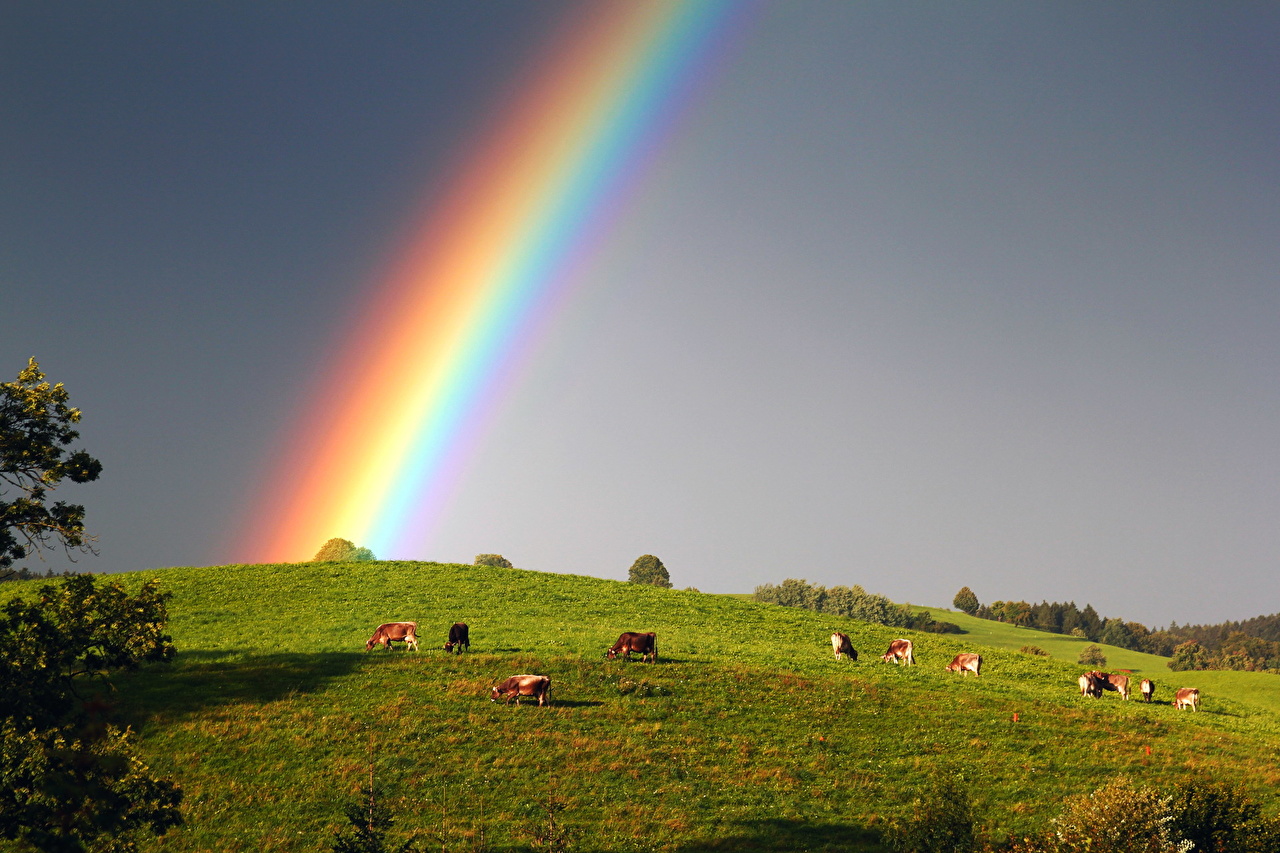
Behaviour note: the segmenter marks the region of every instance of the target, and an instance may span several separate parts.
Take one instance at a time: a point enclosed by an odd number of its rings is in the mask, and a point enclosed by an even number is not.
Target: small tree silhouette
[[[374,768],[370,766],[368,785],[361,788],[361,798],[344,806],[344,813],[352,828],[348,832],[335,832],[332,844],[333,853],[417,853],[412,837],[397,847],[391,847],[386,839],[387,831],[394,822],[389,809],[378,798],[379,793],[374,780]]]

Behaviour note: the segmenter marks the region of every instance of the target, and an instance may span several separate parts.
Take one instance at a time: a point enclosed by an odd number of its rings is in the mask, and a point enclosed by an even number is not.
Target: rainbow
[[[329,538],[340,537],[372,549],[379,558],[418,558],[466,466],[486,417],[491,417],[546,318],[563,300],[567,285],[679,117],[706,71],[720,58],[746,6],[724,0],[613,0],[575,7],[572,20],[535,65],[495,123],[470,144],[457,176],[412,232],[417,235],[373,290],[368,309],[325,370],[267,473],[263,498],[251,504],[251,516],[236,536],[243,563],[306,560]]]

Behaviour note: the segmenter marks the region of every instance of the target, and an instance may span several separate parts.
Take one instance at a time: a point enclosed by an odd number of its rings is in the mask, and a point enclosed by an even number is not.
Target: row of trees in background
[[[909,605],[899,605],[880,595],[869,593],[860,585],[827,587],[809,584],[806,580],[788,578],[779,585],[765,584],[755,587],[754,601],[806,609],[888,626],[940,633],[960,633],[960,628],[952,623],[935,621],[928,611],[917,611]]]
[[[956,594],[953,604],[959,610],[972,616],[1085,639],[1095,642],[1172,658],[1169,666],[1175,670],[1224,669],[1254,671],[1280,671],[1280,614],[1216,626],[1178,626],[1175,622],[1165,629],[1153,630],[1139,622],[1101,617],[1090,604],[1079,610],[1074,602],[1056,602],[996,601],[984,606],[966,585]]]

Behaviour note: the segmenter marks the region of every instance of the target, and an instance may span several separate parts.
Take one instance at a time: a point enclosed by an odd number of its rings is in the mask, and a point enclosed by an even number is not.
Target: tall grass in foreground
[[[1271,812],[1277,807],[1280,686],[1262,674],[1217,688],[1201,672],[1154,676],[1194,678],[1206,696],[1202,713],[1176,713],[1168,704],[1079,699],[1073,663],[1017,653],[1028,632],[1008,636],[911,634],[920,666],[907,669],[878,661],[897,630],[722,596],[510,569],[418,563],[311,564],[164,570],[144,573],[172,592],[171,628],[180,652],[176,664],[118,680],[121,708],[140,732],[147,761],[184,787],[187,823],[148,850],[322,850],[343,821],[343,809],[374,769],[400,831],[432,840],[424,849],[509,851],[529,845],[547,802],[579,836],[578,851],[883,850],[883,828],[903,817],[935,768],[948,767],[966,778],[976,814],[987,816],[996,837],[1043,828],[1065,796],[1086,793],[1118,773],[1158,788],[1199,773],[1240,783]],[[555,705],[510,707],[487,702],[489,686],[518,671],[552,676]],[[374,625],[391,620],[418,621],[422,653],[362,651]],[[603,652],[624,629],[658,633],[659,664],[603,660]],[[984,653],[981,679],[945,673],[943,667],[959,650]],[[439,650],[453,621],[469,622],[473,652],[456,657]],[[862,656],[857,663],[833,660],[827,637],[834,628],[848,633]]]

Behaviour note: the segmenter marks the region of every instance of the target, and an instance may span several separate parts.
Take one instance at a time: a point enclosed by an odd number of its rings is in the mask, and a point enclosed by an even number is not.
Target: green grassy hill
[[[1107,648],[1110,666],[1153,677],[1162,687],[1154,705],[1078,697],[1074,657],[1084,642],[949,614],[969,635],[917,634],[724,596],[650,588],[592,578],[470,566],[386,562],[169,569],[122,577],[130,584],[155,576],[170,593],[171,630],[180,653],[175,664],[116,679],[121,704],[153,769],[183,786],[187,824],[144,850],[327,850],[343,809],[374,768],[398,819],[397,832],[420,832],[423,850],[520,850],[544,819],[536,805],[551,799],[565,806],[559,817],[583,832],[577,851],[878,850],[885,821],[906,814],[919,783],[937,767],[962,773],[995,834],[1040,827],[1066,795],[1090,791],[1118,772],[1158,786],[1194,773],[1243,782],[1270,813],[1280,805],[1274,756],[1280,743],[1280,678],[1248,673],[1170,673],[1159,658]],[[543,672],[554,679],[552,708],[489,703],[488,689],[509,674]],[[622,630],[657,631],[660,659],[656,665],[602,659],[605,650]],[[363,652],[377,623],[417,620],[424,651]],[[912,636],[918,667],[883,664],[878,655],[898,635]],[[987,664],[978,680],[943,671],[957,651],[981,651]],[[1173,686],[1200,686],[1205,696],[1202,713],[1175,712],[1167,703]],[[453,621],[471,624],[472,653],[454,657],[439,650]],[[827,636],[834,628],[849,633],[862,658],[856,663],[833,660]],[[1028,643],[1050,650],[1053,659],[1017,653]],[[20,593],[39,583],[5,584]]]

